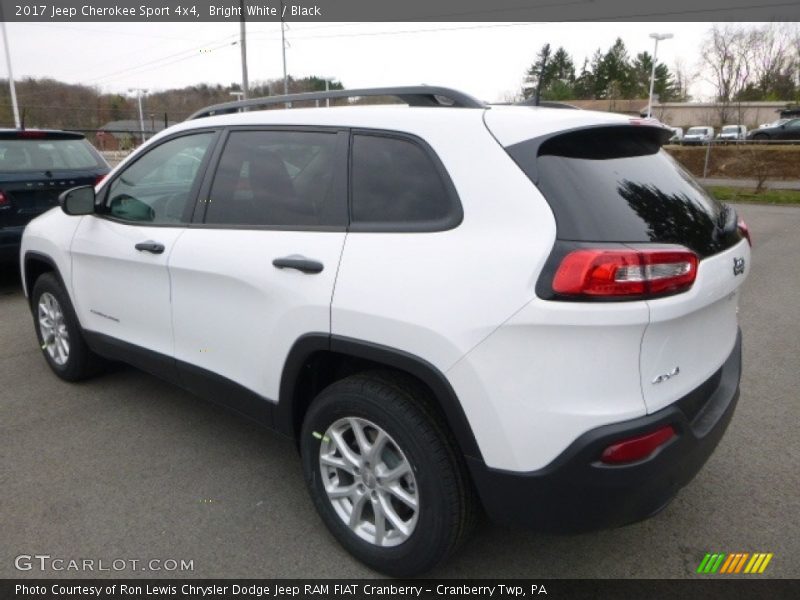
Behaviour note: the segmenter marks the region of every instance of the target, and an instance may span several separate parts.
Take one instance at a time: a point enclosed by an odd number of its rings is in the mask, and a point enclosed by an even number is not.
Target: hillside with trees
[[[137,97],[118,94],[103,93],[95,87],[63,83],[52,79],[25,78],[15,82],[20,114],[26,127],[80,130],[96,130],[113,121],[133,120],[138,122],[139,117]],[[146,130],[152,122],[181,121],[200,108],[213,104],[231,101],[237,98],[231,93],[241,91],[240,84],[233,83],[227,86],[203,84],[158,92],[143,97],[143,110]],[[14,127],[14,119],[7,80],[0,80],[0,127]],[[325,78],[313,77],[289,78],[289,92],[294,93],[325,90]],[[283,94],[283,79],[276,79],[252,84],[250,92],[251,97]],[[342,83],[329,79],[329,89],[343,89]]]

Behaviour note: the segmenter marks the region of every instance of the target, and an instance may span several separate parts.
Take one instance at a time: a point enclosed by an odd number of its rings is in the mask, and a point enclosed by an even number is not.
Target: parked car
[[[723,142],[729,142],[742,140],[746,139],[747,133],[747,128],[743,125],[724,125],[718,135],[717,133],[716,140]]]
[[[455,90],[425,86],[278,96],[213,106],[147,141],[97,187],[81,186],[61,194],[61,208],[32,220],[22,238],[23,279],[43,357],[57,377],[74,382],[100,372],[105,358],[125,361],[234,409],[296,441],[310,495],[323,523],[349,552],[376,570],[395,576],[419,575],[445,559],[465,540],[481,507],[497,522],[549,531],[582,531],[628,524],[656,513],[697,473],[721,439],[738,401],[742,341],[737,323],[738,293],[751,265],[748,232],[733,208],[717,203],[661,147],[671,135],[665,127],[611,113],[540,108],[490,106]],[[412,105],[268,110],[258,108],[346,96],[396,96]]]
[[[791,119],[785,118],[780,118],[782,119],[777,119],[777,120],[770,123],[766,123],[759,125],[759,129],[761,129],[771,127],[775,127],[785,123],[789,121]]]
[[[61,192],[77,185],[96,184],[110,171],[110,167],[82,134],[54,130],[6,129],[0,131],[0,263],[17,262],[21,237],[24,228],[31,219],[58,205],[58,197]]]
[[[714,128],[709,126],[695,126],[697,127],[692,127],[687,130],[682,140],[683,144],[689,145],[706,144],[710,142],[714,139]]]
[[[671,130],[672,134],[667,143],[675,144],[679,144],[682,140],[684,136],[684,132],[683,128],[679,127],[668,127],[669,130]]]
[[[791,119],[773,126],[758,129],[754,130],[748,135],[748,139],[758,141],[781,140],[800,140],[800,118],[796,119]]]

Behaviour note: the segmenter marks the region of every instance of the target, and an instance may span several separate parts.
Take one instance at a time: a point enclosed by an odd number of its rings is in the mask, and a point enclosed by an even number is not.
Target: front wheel
[[[382,573],[399,577],[415,576],[427,572],[454,552],[467,536],[475,519],[476,507],[474,493],[452,437],[424,399],[425,390],[391,374],[372,373],[352,376],[330,385],[315,399],[306,416],[302,430],[301,449],[305,478],[317,510],[328,528],[342,545],[359,560]]]
[[[83,338],[78,321],[68,296],[57,278],[51,273],[45,273],[37,279],[32,289],[31,298],[36,332],[41,349],[48,364],[55,374],[66,381],[78,381],[99,372],[103,361],[89,349]]]

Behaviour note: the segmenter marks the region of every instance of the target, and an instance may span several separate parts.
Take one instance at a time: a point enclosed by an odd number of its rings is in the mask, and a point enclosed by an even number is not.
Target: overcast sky
[[[604,51],[620,36],[632,55],[645,50],[652,53],[651,32],[672,32],[676,38],[659,44],[658,59],[672,68],[677,58],[693,69],[697,65],[700,46],[711,23],[336,23],[289,24],[287,59],[289,74],[300,77],[310,75],[336,77],[348,88],[427,83],[456,87],[488,101],[498,101],[520,88],[524,73],[544,43],[565,47],[575,60],[576,68],[599,47]],[[125,92],[130,88],[161,90],[201,83],[228,84],[241,81],[239,23],[164,24],[148,23],[7,23],[15,78],[44,77],[99,87],[102,91]],[[247,23],[249,76],[251,82],[282,77],[280,23]],[[713,92],[700,78],[692,91],[698,97]],[[1,62],[0,73],[6,75],[5,62]]]

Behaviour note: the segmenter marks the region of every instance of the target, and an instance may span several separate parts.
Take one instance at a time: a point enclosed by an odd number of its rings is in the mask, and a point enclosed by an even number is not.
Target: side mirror
[[[72,188],[62,193],[59,197],[59,203],[64,213],[71,216],[79,216],[95,213],[95,194],[94,187],[89,185]]]

